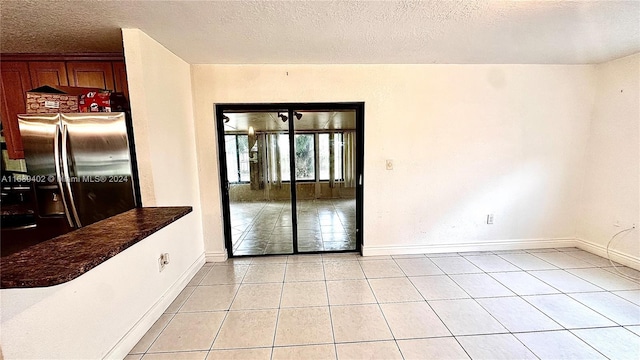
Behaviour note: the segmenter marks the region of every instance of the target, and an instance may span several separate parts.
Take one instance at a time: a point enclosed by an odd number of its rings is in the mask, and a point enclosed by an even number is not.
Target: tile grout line
[[[505,328],[506,332],[481,334],[453,335],[446,324],[442,320],[421,293],[403,268],[398,264],[397,260],[401,260],[406,258],[400,258],[388,257],[400,270],[404,276],[389,278],[407,279],[412,285],[413,289],[417,291],[433,312],[451,335],[452,336],[425,337],[409,338],[401,340],[444,338],[453,337],[468,356],[467,350],[463,347],[458,338],[477,336],[490,335],[509,334],[537,357],[516,335],[531,333],[560,332],[566,332],[579,340],[582,345],[586,344],[588,348],[602,354],[600,351],[583,339],[576,335],[576,331],[584,330],[605,329],[614,329],[621,328],[630,333],[637,335],[628,329],[626,325],[620,324],[572,296],[576,294],[603,293],[608,293],[633,306],[638,306],[633,302],[614,293],[614,290],[592,291],[565,292],[538,277],[533,273],[538,270],[526,270],[512,263],[508,260],[503,258],[498,254],[493,253],[489,255],[496,255],[503,260],[519,268],[521,272],[528,274],[538,281],[555,289],[559,293],[551,294],[542,294],[520,295],[516,293],[512,296],[473,297],[450,276],[453,275],[445,272],[439,276],[445,276],[458,286],[465,293],[496,321]],[[558,323],[559,329],[547,330],[519,331],[512,331],[508,329],[479,302],[478,299],[498,299],[506,297],[516,297],[521,299],[527,304],[541,313],[555,323],[557,323],[555,319],[551,317],[524,298],[524,296],[543,296],[546,295],[563,295],[597,314],[602,316],[607,319],[613,321],[612,325],[597,326],[574,328],[568,328]],[[202,285],[203,282],[206,277],[215,267],[211,266],[207,272],[196,282],[194,291],[191,292],[173,314],[168,313],[171,317],[165,326],[163,327],[144,353],[130,354],[135,355],[145,356],[153,345],[171,322],[184,306],[185,303],[192,297],[195,290],[199,288],[217,285]],[[315,344],[307,344],[285,345],[279,346],[275,345],[280,311],[282,308],[282,303],[284,288],[287,282],[286,277],[289,261],[293,257],[287,256],[285,260],[281,292],[276,317],[276,323],[273,340],[271,348],[271,358],[273,358],[274,349],[278,347],[287,347],[317,345]],[[370,283],[370,279],[378,279],[368,277],[364,271],[361,259],[352,260],[334,259],[332,261],[344,262],[348,261],[350,263],[357,261],[370,290],[373,295],[377,305],[382,314],[386,324],[398,349],[403,357],[398,341],[393,333],[384,313],[382,306]],[[319,262],[322,264],[325,288],[332,332],[334,348],[337,357],[337,343],[335,337],[334,327],[331,309],[334,306],[348,306],[351,304],[337,305],[331,305],[329,299],[328,281],[326,275],[326,267],[324,259],[320,253],[320,261],[304,262],[299,264],[315,264]],[[227,310],[225,310],[225,315],[209,349],[209,352],[213,351],[213,345],[217,339],[228,316],[231,311],[231,307],[235,300],[248,272],[251,266],[247,266],[247,270],[243,274],[240,284],[236,290]],[[480,274],[488,275],[492,279],[509,289],[492,275],[497,272],[488,272],[481,269]],[[565,272],[586,282],[592,284],[590,281],[572,273],[563,268],[557,269],[558,270]],[[364,340],[362,341],[348,341],[343,343],[365,343],[374,341],[386,341],[384,340]],[[428,258],[436,268],[441,269],[433,260],[424,254],[417,259]],[[206,311],[182,312],[183,313],[214,312],[218,310]],[[253,258],[250,264],[257,265],[265,265],[271,263],[253,263]],[[389,303],[398,303],[415,302],[417,301],[395,301]],[[177,350],[172,352],[177,353],[197,350]],[[606,270],[595,265],[586,269],[591,269],[596,268]],[[294,283],[302,283],[318,280],[309,280],[307,281],[297,281]],[[455,255],[457,256],[473,263],[462,255]],[[512,271],[500,271],[496,273],[507,273]],[[532,254],[526,253],[535,257],[543,261],[545,261]],[[300,306],[295,308],[304,308],[309,306]],[[257,348],[264,348],[262,347],[251,347],[246,349]],[[437,276],[439,275],[423,275],[426,276]],[[619,290],[622,291],[634,291],[632,290]],[[160,353],[172,353],[170,352],[157,352]],[[256,284],[262,284],[265,282],[255,283]],[[554,249],[558,253],[562,253]],[[597,288],[601,288],[594,284]]]
[[[551,287],[552,287],[561,292],[565,293],[565,291],[561,290],[559,287],[555,286],[547,281],[535,275],[535,272],[546,271],[561,271],[565,273],[575,277],[582,281],[583,281],[597,288],[601,291],[609,291],[583,278],[573,274],[569,272],[564,269],[558,269],[556,270],[525,270],[525,273],[526,272],[540,281],[546,284]],[[598,292],[596,291],[573,291],[569,293],[593,292]]]
[[[375,305],[376,304],[388,329],[393,341],[396,346],[396,348],[404,360],[404,355],[403,355],[395,335],[391,329],[391,326],[389,326],[389,322],[384,314],[384,312],[381,307],[375,292],[371,286],[371,282],[370,284],[369,279],[359,259],[358,264],[364,276],[370,291],[376,301]],[[387,341],[391,341],[389,340],[371,340],[367,341],[363,341],[361,342]],[[373,303],[369,304],[358,304],[355,306],[362,305],[373,305]]]
[[[573,300],[584,306],[590,310],[620,326],[625,326],[617,321],[602,313],[598,310],[593,308],[589,305],[578,299],[571,296],[571,294],[564,294]],[[592,293],[608,293],[614,296],[617,296],[611,292],[607,291],[604,292],[589,292]],[[623,298],[620,300],[625,301],[633,305],[638,306],[633,303]],[[640,325],[640,323],[638,324],[633,324],[636,325]],[[590,294],[588,293],[583,293],[586,294]]]
[[[480,303],[477,299],[467,292],[467,290],[460,286],[450,275],[454,274],[445,274],[455,283],[466,293],[487,313],[496,321],[514,338],[520,343],[535,356],[539,358],[539,356],[516,336],[515,336],[513,332],[506,327],[506,325],[499,320]],[[483,273],[499,283],[506,288],[515,294],[516,297],[520,298],[527,303],[544,315],[559,326],[564,330],[568,330],[564,326],[560,324],[544,312],[536,307],[532,304],[527,301],[520,295],[503,283],[498,279],[491,275],[492,273],[483,270]],[[526,333],[531,331],[525,332],[517,332],[520,333]],[[526,271],[522,270],[522,272],[527,273]],[[513,265],[519,268],[521,268],[516,265]],[[499,273],[506,273],[504,272],[496,272]],[[558,291],[560,290],[553,288]]]
[[[193,294],[199,285],[206,276],[212,269],[214,267],[210,267],[206,274],[202,276],[202,278],[198,283],[194,285],[194,289],[189,295],[176,310],[176,312],[171,314],[171,317],[158,333],[154,339],[148,347],[143,353],[143,358],[145,354],[146,355],[153,345],[168,326],[173,320],[179,312],[184,305]],[[204,264],[198,271],[199,271],[205,268]],[[168,313],[164,312],[163,311],[163,315]],[[186,287],[188,286],[188,282]]]
[[[590,344],[584,341],[573,333],[572,330],[576,330],[574,329],[568,328],[560,323],[534,304],[529,301],[523,296],[515,294],[528,304],[546,316],[551,320],[563,328],[560,330],[547,330],[550,331],[566,331],[570,333],[579,340],[598,353],[601,354],[607,358],[607,357]],[[528,296],[534,296],[557,295],[564,295],[572,299],[568,294],[548,284],[549,286],[561,292],[558,294],[539,294],[525,295]],[[618,324],[614,327],[623,327],[614,321],[612,323]],[[566,272],[565,268],[561,267],[558,269]],[[590,329],[597,328],[599,327],[589,327],[583,329]],[[544,261],[544,259],[538,257],[533,254],[532,255]],[[595,311],[589,307],[585,306],[590,310]],[[530,275],[537,279],[538,278],[531,274]],[[579,278],[586,281],[584,278],[578,277]],[[542,282],[546,284],[544,281],[539,279]],[[575,298],[574,301],[578,301]],[[527,273],[529,271],[524,271]],[[598,314],[602,316],[599,312]],[[606,317],[606,319],[611,320]],[[543,330],[539,332],[544,332]],[[557,265],[551,264],[555,266]],[[498,281],[500,280],[495,279]],[[525,333],[527,332],[522,332]]]
[[[485,273],[490,277],[514,293],[515,297],[519,298],[527,304],[531,306],[536,310],[554,323],[561,327],[561,330],[566,330],[568,329],[553,318],[548,314],[540,309],[526,299],[525,300],[524,296],[529,296],[552,295],[556,294],[543,294],[521,295],[516,292],[498,279],[491,275],[491,273]],[[515,332],[518,333],[535,332],[550,331],[554,330],[535,330],[537,331]],[[479,301],[478,303],[479,305],[489,313],[490,313]],[[499,322],[506,328],[506,326],[496,319]],[[528,348],[524,343],[522,344]],[[513,335],[513,332],[509,332]],[[560,290],[553,288],[558,291]],[[518,339],[518,341],[523,342]],[[531,350],[532,354],[534,352]]]
[[[213,349],[214,344],[217,339],[228,316],[231,311],[231,308],[234,302],[241,287],[245,277],[250,267],[248,266],[247,265],[247,270],[245,271],[239,284],[235,292],[233,297],[230,302],[228,308],[225,312],[225,314],[216,333],[210,346],[208,352],[209,353],[214,350]],[[235,283],[231,285],[235,285]]]
[[[330,318],[330,322],[332,334],[334,351],[335,355],[335,359],[338,360],[338,355],[337,344],[335,336],[335,333],[333,321],[331,308],[331,304],[329,298],[329,293],[326,275],[325,265],[323,261],[322,264],[325,289],[326,296],[328,309]]]
[[[263,202],[261,210],[251,216],[251,221],[241,236],[242,240],[234,246],[235,249],[233,250],[236,255],[251,255],[252,249],[246,249],[245,254],[238,254],[239,249],[241,246],[240,242],[245,242],[248,240],[246,235],[258,221],[257,219],[263,214],[271,214],[266,210],[267,206],[267,203]],[[348,235],[345,227],[344,226],[344,222],[348,217],[339,215],[345,211],[353,212],[353,209],[347,210],[337,207],[335,199],[327,202],[325,208],[326,208],[337,216],[338,220],[342,225],[340,227],[341,231],[339,231],[341,234]],[[268,252],[266,247],[281,244],[278,242],[273,242],[272,240],[274,232],[278,228],[277,223],[282,218],[282,214],[285,212],[286,206],[279,206],[278,220],[274,223],[274,227],[271,231],[264,251],[261,251],[261,254],[253,254],[256,255],[271,255],[272,253]],[[312,200],[311,212],[313,212],[318,219],[319,230],[322,234],[322,228],[321,223],[319,220],[319,210],[320,206],[317,200]],[[351,250],[350,240],[345,244],[348,248],[335,249],[341,251],[347,251]],[[316,251],[333,251],[323,248],[321,249],[316,249]],[[320,242],[324,245],[324,242]]]
[[[419,293],[431,310],[438,318],[458,344],[460,347],[471,360],[472,358],[466,348],[462,345],[457,337],[453,333],[449,327],[442,319],[432,306],[427,299],[425,299],[421,292],[417,289],[416,285],[412,282],[410,278],[407,276],[408,279],[415,289]],[[435,261],[431,261],[440,271],[452,281],[457,284]],[[460,287],[463,291],[469,295],[465,290]],[[404,274],[404,270],[400,267],[403,272]]]
[[[282,300],[284,289],[285,282],[286,278],[287,268],[287,264],[285,263],[283,276],[282,278],[280,298],[279,301],[276,316],[276,320],[274,330],[273,338],[272,342],[270,359],[273,360],[273,356],[275,345],[277,335],[279,318],[280,316],[280,312],[282,304]],[[287,263],[289,259],[287,256]]]
[[[392,337],[392,339],[395,345],[403,359],[405,358],[401,351],[395,335],[392,330],[386,317],[376,294],[372,287],[368,277],[363,267],[362,266],[361,261],[357,261],[365,277],[365,281],[366,281],[372,294],[373,294],[378,309],[382,315],[388,330]],[[394,263],[395,265],[395,260]]]
[[[154,338],[152,342],[150,344],[141,354],[142,354],[142,356],[146,355],[149,350],[157,340],[160,336],[162,333],[177,314],[177,312],[172,314],[171,313],[171,317]],[[138,354],[133,354],[136,355]]]
[[[569,333],[577,339],[584,344],[585,344],[592,349],[603,356],[607,359],[611,359],[609,357],[604,354],[604,353],[597,349],[593,346],[575,334],[574,331],[570,330],[567,330]]]
[[[409,282],[422,298],[429,308],[442,324],[451,336],[443,336],[443,338],[453,337],[458,344],[471,360],[471,357],[466,350],[455,337],[449,328],[440,317],[433,308],[430,303],[426,300],[422,294],[406,273],[404,269],[397,263],[396,259],[393,259],[396,264],[400,269],[406,277]],[[425,258],[437,268],[442,272],[442,270],[430,259],[425,254]],[[404,355],[396,339],[396,343],[404,360]],[[407,338],[402,340],[408,340]],[[435,338],[437,337],[432,337]]]
[[[528,270],[517,264],[511,260],[511,262],[509,259],[505,258],[499,254],[495,254],[500,258],[516,267],[522,271],[542,271],[555,270],[559,270],[559,268],[552,264],[547,262],[544,260],[539,258],[534,255],[530,254],[525,254],[532,256],[538,260],[539,260],[548,264],[554,268],[548,269],[532,269]]]
[[[246,227],[241,236],[241,240],[239,242],[238,240],[238,245],[231,251],[236,252],[241,244],[243,243],[246,238],[246,235],[253,226],[255,224],[256,220],[260,215],[263,211],[266,206],[266,204],[264,204],[260,210],[258,212],[252,219],[248,226]],[[232,246],[233,248],[233,243]]]
[[[587,308],[592,311],[610,321],[620,326],[625,326],[621,324],[595,309],[570,295],[572,294],[581,293],[609,293],[614,296],[618,296],[611,291],[601,287],[594,283],[580,276],[567,271],[567,268],[562,267],[557,270],[560,271],[566,272],[566,273],[590,284],[602,290],[603,291],[595,291],[573,292],[566,292],[548,283],[532,274],[530,273],[535,270],[528,271],[526,269],[525,272],[542,282],[553,288],[557,290],[562,294],[579,303]],[[523,300],[533,306],[541,312],[549,317],[548,315],[533,304],[523,298]],[[534,294],[526,296],[534,296],[553,295],[555,294]],[[589,263],[595,266],[586,268],[583,269],[601,268],[592,263]],[[621,299],[626,301],[634,305],[637,305],[632,302],[620,297]],[[568,253],[566,252],[557,251],[562,254]],[[545,260],[536,256],[532,254],[534,256],[544,261]],[[564,329],[569,330],[568,327]],[[557,323],[553,318],[552,320]]]

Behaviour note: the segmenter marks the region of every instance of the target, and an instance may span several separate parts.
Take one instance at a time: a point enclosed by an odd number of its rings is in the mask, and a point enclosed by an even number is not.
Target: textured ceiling
[[[640,1],[489,1],[469,0],[447,1],[259,1],[102,1],[0,0],[0,51],[4,53],[63,52],[102,52],[123,51],[119,28],[139,28],[189,63],[309,63],[531,63],[554,64],[598,63],[640,51]]]

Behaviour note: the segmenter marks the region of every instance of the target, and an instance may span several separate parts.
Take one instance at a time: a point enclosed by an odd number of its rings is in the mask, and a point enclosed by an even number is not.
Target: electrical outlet
[[[159,268],[159,272],[163,271],[166,265],[169,264],[169,255],[168,253],[165,253],[161,254],[158,260]]]
[[[489,224],[494,224],[494,214],[488,214],[487,216],[486,223]]]
[[[163,271],[165,266],[164,260],[164,256],[165,255],[161,254],[158,260],[159,272],[161,272]]]
[[[387,159],[386,162],[386,170],[393,170],[394,165],[393,164],[393,160],[389,159]]]

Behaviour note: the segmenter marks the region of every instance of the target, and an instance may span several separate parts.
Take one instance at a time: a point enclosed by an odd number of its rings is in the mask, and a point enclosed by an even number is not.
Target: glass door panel
[[[228,112],[223,114],[225,162],[228,185],[229,213],[231,229],[232,255],[236,256],[243,255],[286,254],[293,253],[293,228],[290,175],[290,166],[289,125],[281,115],[288,113],[284,111]]]
[[[356,114],[355,110],[329,110],[327,111],[293,111],[295,135],[294,134],[295,156],[294,162],[296,190],[297,233],[298,252],[335,251],[356,250],[356,153],[355,149]]]

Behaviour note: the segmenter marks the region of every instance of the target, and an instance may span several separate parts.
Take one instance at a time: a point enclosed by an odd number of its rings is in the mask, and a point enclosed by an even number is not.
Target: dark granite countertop
[[[105,261],[192,211],[191,207],[152,207],[134,209],[46,241],[42,242],[10,255],[0,258],[0,288],[22,288],[54,286],[75,279]]]

